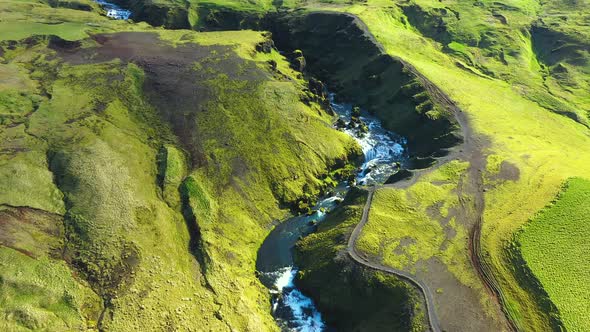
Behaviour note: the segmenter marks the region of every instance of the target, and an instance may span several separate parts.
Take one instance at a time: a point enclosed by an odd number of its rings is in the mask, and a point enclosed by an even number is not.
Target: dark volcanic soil
[[[268,74],[261,70],[252,62],[240,58],[233,50],[232,46],[216,45],[205,46],[191,43],[174,46],[161,40],[156,33],[134,32],[121,32],[123,33],[93,35],[92,39],[96,42],[96,47],[86,48],[79,48],[67,43],[53,43],[52,48],[69,64],[101,63],[119,59],[124,63],[133,63],[142,68],[146,75],[143,90],[149,101],[159,112],[164,121],[169,123],[185,148],[191,155],[192,166],[199,167],[206,161],[197,135],[199,129],[196,120],[196,112],[205,112],[213,94],[207,81],[214,79],[222,73],[234,80],[258,82],[266,78]]]

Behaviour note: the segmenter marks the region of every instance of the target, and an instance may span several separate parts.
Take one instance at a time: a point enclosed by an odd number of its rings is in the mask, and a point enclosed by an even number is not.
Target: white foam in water
[[[95,2],[99,4],[102,7],[107,10],[107,16],[111,18],[121,20],[125,20],[129,19],[131,15],[131,11],[129,10],[124,9],[112,3],[102,0],[95,0]]]
[[[334,196],[329,197],[323,200],[320,204],[320,206],[326,206],[335,202],[342,199],[342,197],[338,195],[334,195]]]
[[[344,131],[356,140],[362,148],[365,160],[357,177],[358,184],[374,184],[385,180],[387,176],[395,173],[396,169],[395,163],[402,158],[405,152],[404,148],[402,144],[406,143],[404,138],[400,137],[394,137],[386,130],[381,126],[381,122],[376,118],[368,116],[361,116],[360,118],[368,127],[369,131],[360,137],[357,131],[346,127]],[[330,102],[336,112],[345,122],[350,120],[352,111],[352,105],[343,103],[339,104],[334,102],[334,94],[329,95]]]
[[[294,275],[293,271],[294,271],[292,267],[286,267],[279,270],[280,276],[276,279],[275,284],[276,289],[280,292],[281,291],[286,287],[293,287],[293,279]]]
[[[294,326],[291,330],[299,332],[321,332],[324,328],[324,324],[320,314],[315,307],[313,301],[309,298],[302,294],[299,290],[295,288],[294,281],[297,271],[292,267],[285,267],[278,271],[280,275],[275,282],[275,286],[278,292],[282,295],[282,299],[285,305],[291,310],[293,317],[289,322]],[[278,299],[273,305],[273,312],[278,307]]]

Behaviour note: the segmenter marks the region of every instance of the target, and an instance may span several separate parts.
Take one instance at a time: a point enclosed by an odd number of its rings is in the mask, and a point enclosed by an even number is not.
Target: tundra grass
[[[536,307],[526,291],[520,288],[510,271],[505,252],[513,233],[535,213],[554,197],[562,182],[570,176],[586,176],[590,171],[586,165],[590,160],[586,147],[590,142],[586,128],[565,117],[553,113],[528,99],[525,90],[498,79],[486,79],[456,66],[455,61],[439,49],[435,43],[421,36],[402,22],[403,14],[396,10],[356,6],[349,9],[361,17],[371,31],[390,54],[399,56],[411,63],[422,73],[445,91],[468,114],[471,125],[477,134],[484,135],[490,139],[491,145],[487,153],[492,153],[516,165],[520,171],[520,178],[516,181],[507,181],[487,191],[482,234],[482,245],[484,253],[491,264],[507,299],[507,309],[522,329],[541,330],[547,329],[548,320]]]
[[[102,308],[102,300],[84,283],[80,283],[72,274],[67,264],[62,261],[57,261],[45,256],[33,258],[10,248],[0,247],[0,276],[2,283],[0,294],[0,311],[3,317],[0,321],[0,328],[5,331],[55,330],[84,330],[96,328],[96,322]]]
[[[525,225],[517,237],[521,253],[528,266],[558,310],[566,329],[570,331],[584,331],[588,329],[587,314],[590,310],[590,288],[587,282],[590,276],[586,263],[590,253],[590,246],[587,240],[590,235],[590,224],[588,218],[590,214],[590,181],[578,177],[567,181],[563,189],[555,200]]]

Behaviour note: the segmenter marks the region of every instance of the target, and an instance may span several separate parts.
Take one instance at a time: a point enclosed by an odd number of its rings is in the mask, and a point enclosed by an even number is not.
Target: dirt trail
[[[358,253],[355,246],[356,241],[368,219],[368,216],[375,188],[371,188],[364,208],[361,220],[354,229],[349,239],[347,249],[350,257],[355,261],[360,264],[376,270],[396,275],[397,276],[408,281],[417,287],[423,293],[425,301],[429,323],[432,331],[437,332],[441,331],[439,322],[434,307],[434,302],[432,293],[428,286],[410,274],[404,271],[395,269],[378,263],[372,262],[366,257],[363,255]]]
[[[460,207],[459,218],[463,218],[467,225],[473,225],[469,233],[469,247],[472,264],[483,283],[497,301],[506,319],[505,326],[513,331],[518,330],[505,309],[505,300],[489,266],[482,257],[480,243],[481,229],[485,204],[483,178],[487,157],[484,152],[488,144],[487,138],[474,134],[466,114],[443,92],[410,64],[401,59],[396,58],[418,78],[435,100],[444,106],[452,113],[462,134],[463,143],[453,149],[448,155],[437,159],[436,164],[426,169],[415,171],[413,176],[409,179],[390,184],[370,188],[368,198],[364,208],[362,217],[349,238],[347,250],[351,258],[358,263],[373,269],[393,274],[410,282],[420,289],[424,296],[430,325],[433,331],[441,331],[440,324],[435,309],[432,292],[426,284],[409,273],[370,261],[367,257],[356,250],[355,243],[367,222],[374,192],[380,188],[407,188],[414,184],[424,175],[430,173],[451,160],[458,159],[466,161],[470,164],[467,174],[463,178],[459,187]],[[377,42],[359,18],[355,18],[359,25],[384,54],[385,53],[382,46]],[[472,201],[465,198],[471,197]]]

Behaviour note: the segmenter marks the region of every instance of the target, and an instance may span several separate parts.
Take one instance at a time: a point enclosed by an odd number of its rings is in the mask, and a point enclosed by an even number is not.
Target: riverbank
[[[269,40],[265,34],[253,31],[208,33],[157,30],[143,24],[111,20],[95,12],[85,12],[37,4],[36,22],[43,16],[46,24],[20,19],[29,14],[18,1],[0,4],[3,18],[0,30],[8,26],[16,34],[0,34],[1,59],[0,75],[10,80],[0,86],[2,113],[0,176],[5,191],[0,196],[0,204],[14,207],[0,211],[2,234],[0,263],[14,262],[2,277],[7,283],[1,292],[2,299],[17,293],[19,300],[3,302],[0,307],[7,331],[26,325],[32,328],[117,330],[190,329],[197,325],[210,330],[279,330],[270,314],[269,294],[254,275],[256,252],[274,221],[285,218],[289,204],[321,194],[328,174],[350,163],[361,152],[350,137],[331,128],[332,117],[315,101],[302,101],[307,85],[276,50],[255,51]],[[60,36],[38,36],[45,29]],[[32,274],[11,273],[20,269]],[[6,102],[14,99],[21,107]],[[65,17],[66,23],[54,22]]]
[[[288,331],[323,331],[331,327],[325,325],[312,300],[301,293],[294,282],[298,273],[298,268],[293,259],[293,251],[297,241],[314,232],[345,198],[350,190],[356,190],[356,184],[371,185],[382,183],[401,169],[401,165],[406,163],[408,159],[405,139],[384,129],[378,119],[357,107],[337,101],[334,94],[328,94],[328,101],[337,118],[335,126],[356,140],[363,152],[364,159],[355,176],[350,179],[340,179],[341,183],[334,188],[330,194],[313,207],[312,213],[290,218],[279,223],[266,238],[258,252],[257,269],[261,281],[269,288],[272,298],[272,312],[281,328]],[[397,320],[393,318],[392,323],[397,325]]]

